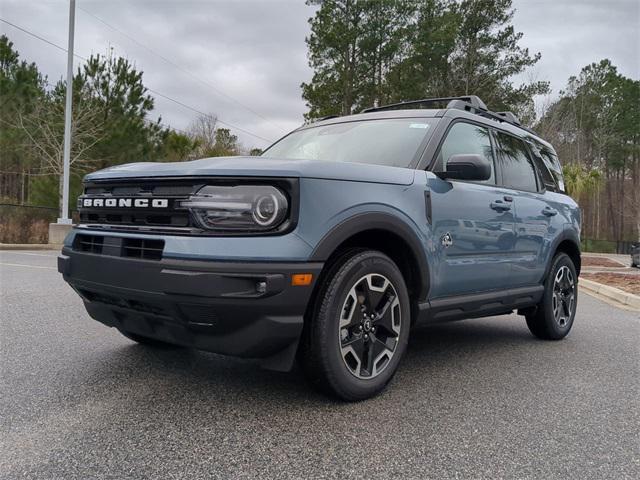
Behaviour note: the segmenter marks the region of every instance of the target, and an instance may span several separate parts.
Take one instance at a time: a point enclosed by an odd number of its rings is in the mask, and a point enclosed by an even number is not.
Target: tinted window
[[[532,148],[533,152],[533,161],[539,171],[546,189],[554,191],[557,189],[556,185],[555,180],[551,173],[546,166],[541,156],[538,151],[534,148]]]
[[[461,154],[478,154],[483,156],[490,161],[492,167],[491,172],[491,177],[483,183],[495,184],[495,174],[493,153],[488,129],[483,127],[467,123],[458,122],[451,127],[442,145],[436,161],[434,171],[446,171],[446,162],[452,155]]]
[[[526,146],[524,142],[516,137],[498,132],[497,134],[498,144],[498,156],[501,166],[504,186],[520,190],[531,191],[537,191],[536,174]]]
[[[437,120],[426,118],[402,118],[347,122],[314,127],[295,131],[269,148],[262,156],[286,159],[320,160],[338,162],[349,162],[408,167],[416,155],[422,142],[430,135],[433,126]]]
[[[545,185],[549,190],[565,192],[563,175],[561,166],[555,151],[551,148],[531,138],[534,154],[538,156],[538,161],[542,162],[543,166],[537,165],[542,174]]]

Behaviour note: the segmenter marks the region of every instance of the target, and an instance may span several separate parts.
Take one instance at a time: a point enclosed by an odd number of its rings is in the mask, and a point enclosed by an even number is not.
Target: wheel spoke
[[[357,375],[361,375],[362,367],[362,360],[365,355],[366,347],[362,336],[358,336],[346,344],[341,346],[341,352],[343,360],[350,370]]]
[[[401,328],[401,311],[397,292],[393,284],[383,275],[374,273],[365,275],[355,282],[347,295],[340,314],[340,325],[339,340],[341,355],[346,366],[357,378],[373,378],[385,369],[394,354]]]
[[[373,322],[377,329],[383,329],[384,332],[377,332],[382,333],[386,336],[397,337],[399,334],[398,328],[395,324],[395,317],[396,313],[394,310],[398,304],[397,297],[389,297],[380,312],[376,316]]]
[[[356,288],[358,296],[361,301],[365,306],[367,310],[371,312],[376,311],[383,296],[384,292],[377,291],[372,289],[368,279],[363,280],[365,281],[360,282]]]
[[[392,350],[388,348],[386,343],[379,339],[374,335],[370,335],[368,340],[365,344],[365,357],[362,362],[361,373],[362,376],[373,376],[376,372],[376,364],[384,352],[391,352]]]
[[[567,266],[561,266],[558,270],[554,279],[552,303],[554,317],[557,324],[561,327],[565,327],[570,320],[572,315],[575,295],[575,286],[573,274]]]

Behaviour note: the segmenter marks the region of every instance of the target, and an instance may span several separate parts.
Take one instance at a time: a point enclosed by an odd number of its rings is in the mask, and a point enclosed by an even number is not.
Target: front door
[[[512,198],[497,184],[494,166],[491,178],[484,182],[470,182],[441,179],[432,174],[426,175],[432,209],[432,221],[431,226],[434,242],[434,256],[431,292],[432,298],[505,289],[511,286],[510,272],[515,236],[515,224]],[[457,122],[452,125],[438,153],[435,170],[444,171],[447,159],[454,154],[482,154],[495,165],[490,133],[486,127],[466,122]]]

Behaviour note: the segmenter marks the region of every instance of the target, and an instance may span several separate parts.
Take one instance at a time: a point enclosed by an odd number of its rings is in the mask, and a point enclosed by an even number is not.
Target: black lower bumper
[[[277,370],[287,370],[291,367],[302,328],[304,314],[316,280],[322,268],[322,263],[235,263],[166,259],[155,261],[116,257],[79,252],[65,248],[58,260],[58,269],[66,280],[81,296],[91,317],[109,326],[155,339],[217,353],[262,360],[263,366]],[[313,273],[313,282],[306,286],[292,286],[291,275],[296,273]]]

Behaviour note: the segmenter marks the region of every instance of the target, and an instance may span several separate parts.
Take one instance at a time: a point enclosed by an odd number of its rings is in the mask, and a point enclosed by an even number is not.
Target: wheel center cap
[[[363,327],[364,331],[368,332],[371,330],[372,324],[371,320],[368,319],[363,322]]]

